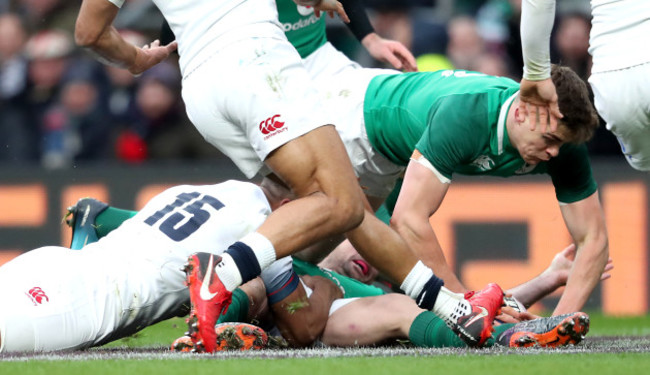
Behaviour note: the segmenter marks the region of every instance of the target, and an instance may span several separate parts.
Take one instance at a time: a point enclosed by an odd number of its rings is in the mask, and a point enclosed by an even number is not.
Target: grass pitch
[[[381,348],[288,350],[276,351],[238,352],[207,354],[171,353],[168,349],[169,344],[186,330],[182,319],[172,319],[148,328],[136,335],[99,348],[79,352],[35,355],[0,355],[0,374],[30,375],[35,374],[64,375],[90,374],[94,375],[113,374],[262,374],[266,375],[373,374],[472,374],[531,374],[570,373],[594,375],[605,374],[648,374],[650,370],[650,317],[614,318],[591,313],[591,329],[585,341],[579,345],[556,349],[510,349],[506,348],[464,349]]]

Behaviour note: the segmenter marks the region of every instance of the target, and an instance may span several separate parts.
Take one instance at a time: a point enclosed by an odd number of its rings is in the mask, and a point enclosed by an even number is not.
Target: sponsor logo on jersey
[[[280,114],[276,114],[259,123],[259,128],[261,133],[265,135],[264,140],[266,140],[273,136],[274,136],[287,130],[285,126],[285,122],[280,121]]]
[[[36,287],[29,289],[29,291],[25,293],[32,301],[35,305],[41,304],[45,302],[49,302],[49,298],[43,290],[39,287]]]
[[[525,174],[530,172],[535,169],[536,165],[530,165],[526,163],[525,164],[513,173],[518,174]]]
[[[283,25],[284,32],[295,31],[302,29],[315,24],[319,21],[319,18],[314,15],[315,14],[311,14],[308,18],[302,18],[298,21],[294,23],[283,23],[282,27]]]
[[[473,161],[472,161],[471,165],[475,166],[483,171],[487,171],[492,169],[493,168],[495,164],[493,160],[489,157],[485,155],[481,155]]]

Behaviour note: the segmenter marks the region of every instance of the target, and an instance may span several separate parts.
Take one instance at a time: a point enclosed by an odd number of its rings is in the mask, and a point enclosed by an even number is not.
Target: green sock
[[[435,348],[452,347],[466,347],[467,345],[436,315],[432,312],[428,311],[424,311],[414,319],[409,331],[409,338],[412,343],[419,347],[431,347]],[[496,337],[514,324],[502,324],[496,327],[492,337]],[[494,338],[490,338],[485,344],[486,348],[494,345]]]
[[[232,322],[247,322],[248,315],[249,311],[249,299],[246,293],[238,288],[234,290],[232,297],[232,301],[228,308],[226,313],[220,316],[217,323]]]
[[[120,209],[109,206],[102,212],[98,215],[95,221],[95,229],[98,239],[104,237],[113,230],[120,226],[123,222],[137,214],[137,211],[133,211]]]

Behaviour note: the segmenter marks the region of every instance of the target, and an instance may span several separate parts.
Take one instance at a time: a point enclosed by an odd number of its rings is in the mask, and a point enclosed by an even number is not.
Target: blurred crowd
[[[76,48],[73,37],[74,27],[80,1],[54,0],[0,0],[0,163],[33,163],[49,168],[64,168],[86,162],[111,160],[128,164],[154,160],[192,160],[224,157],[203,139],[187,119],[180,95],[181,80],[175,56],[135,78],[126,71],[99,64],[88,52]],[[372,23],[379,35],[402,42],[417,56],[420,71],[453,68],[474,70],[520,80],[522,69],[519,23],[521,0],[364,0]],[[589,76],[591,61],[588,50],[590,22],[589,0],[566,0],[559,3],[552,43],[552,61],[572,67],[586,80]],[[160,37],[163,18],[150,0],[128,0],[119,13],[115,25],[132,44],[142,46]],[[378,66],[339,20],[328,20],[328,35],[335,46],[366,67]],[[593,155],[618,154],[619,149],[615,139],[602,127],[588,146]]]

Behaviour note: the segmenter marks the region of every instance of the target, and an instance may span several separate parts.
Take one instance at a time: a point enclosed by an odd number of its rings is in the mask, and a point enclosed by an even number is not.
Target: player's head
[[[377,278],[379,271],[367,262],[363,258],[351,244],[349,241],[344,241],[325,257],[319,264],[320,267],[326,268],[348,277],[356,279],[364,283],[370,283]]]
[[[560,110],[564,117],[558,121],[557,131],[542,131],[540,126],[531,131],[528,125],[528,119],[522,121],[517,118],[518,105],[512,105],[509,113],[508,136],[512,144],[527,164],[534,165],[540,162],[547,161],[558,155],[561,147],[566,143],[580,144],[589,140],[593,135],[598,125],[598,116],[590,100],[586,83],[574,72],[570,68],[553,65],[551,73],[551,78],[556,88]]]
[[[565,127],[566,142],[577,144],[583,143],[589,140],[593,135],[599,124],[598,115],[590,99],[589,91],[586,83],[570,68],[557,65],[553,65],[551,71],[551,78],[555,86],[558,97],[558,102],[560,110],[564,117],[560,120],[559,125]]]
[[[260,183],[260,187],[263,191],[273,211],[282,205],[294,199],[295,195],[291,191],[276,175],[272,174],[264,177]]]

